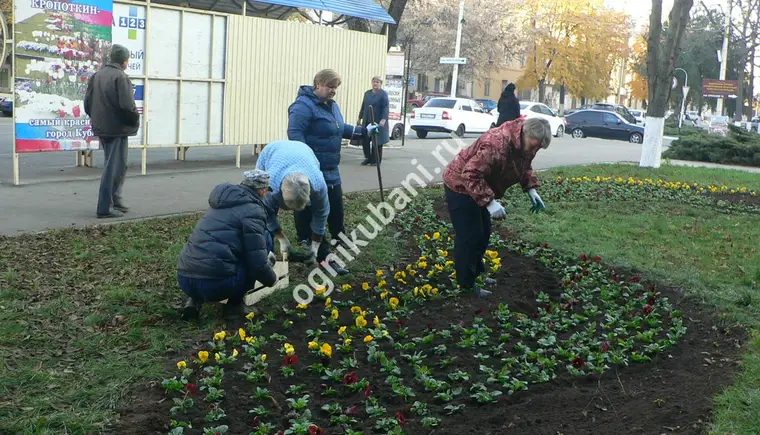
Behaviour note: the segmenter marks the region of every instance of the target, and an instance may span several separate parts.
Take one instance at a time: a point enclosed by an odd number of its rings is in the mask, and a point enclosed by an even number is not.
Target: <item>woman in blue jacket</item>
[[[365,92],[357,124],[368,126],[370,123],[372,112],[374,112],[374,119],[378,122],[377,137],[377,143],[378,147],[377,152],[380,161],[376,163],[376,158],[374,150],[371,146],[371,142],[369,136],[365,137],[362,142],[365,159],[361,164],[372,166],[381,162],[382,156],[383,145],[389,142],[389,126],[388,122],[389,114],[389,99],[387,93],[381,88],[382,84],[382,78],[378,76],[372,78],[372,88]],[[370,107],[373,109],[371,112]]]
[[[338,105],[333,99],[341,82],[340,76],[334,70],[326,69],[316,73],[312,86],[300,86],[296,101],[289,107],[288,139],[305,143],[312,149],[320,164],[320,169],[327,185],[330,210],[327,223],[332,239],[339,240],[339,234],[344,231],[344,215],[341,181],[339,168],[342,138],[349,139],[366,136],[378,126],[374,125],[366,127],[349,125],[345,122]],[[303,211],[295,213],[295,223],[298,239],[307,245],[310,238],[311,207],[307,207]],[[347,271],[331,261],[330,267],[343,276]],[[325,259],[317,258],[320,262]]]

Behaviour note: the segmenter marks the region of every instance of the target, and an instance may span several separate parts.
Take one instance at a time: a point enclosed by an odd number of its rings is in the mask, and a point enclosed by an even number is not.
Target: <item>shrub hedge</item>
[[[698,161],[722,164],[728,164],[760,167],[760,136],[745,129],[729,125],[729,133],[728,137],[701,132],[685,136],[681,133],[681,138],[673,142],[668,150],[663,153],[663,157],[672,159]]]

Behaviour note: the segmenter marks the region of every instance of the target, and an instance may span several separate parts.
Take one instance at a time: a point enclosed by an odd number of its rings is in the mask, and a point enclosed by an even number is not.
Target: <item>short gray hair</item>
[[[266,171],[259,169],[253,169],[255,170],[244,171],[244,178],[241,184],[251,187],[255,189],[265,188],[269,187],[270,175]]]
[[[293,172],[285,177],[280,187],[285,205],[288,210],[300,211],[305,208],[309,201],[311,186],[307,176],[298,172]]]
[[[540,118],[526,118],[523,124],[523,133],[524,137],[529,138],[538,139],[541,144],[541,148],[545,149],[548,148],[552,140],[552,134],[551,127],[547,119]]]

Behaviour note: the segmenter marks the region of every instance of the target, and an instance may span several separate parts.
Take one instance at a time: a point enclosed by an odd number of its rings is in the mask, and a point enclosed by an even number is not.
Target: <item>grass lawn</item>
[[[202,324],[190,326],[180,322],[175,308],[182,300],[174,273],[175,260],[199,215],[104,227],[0,239],[0,353],[4,366],[0,374],[0,433],[58,434],[98,432],[117,422],[116,409],[127,406],[124,397],[133,385],[163,378],[178,352],[201,344],[222,323],[215,307],[207,307]],[[759,175],[733,171],[665,166],[655,171],[622,164],[553,169],[539,175],[547,183],[541,192],[549,208],[546,214],[530,215],[528,197],[516,188],[510,190],[507,225],[525,239],[546,242],[566,252],[592,252],[611,264],[637,269],[642,273],[673,284],[724,313],[726,324],[741,322],[755,332],[760,326],[760,296],[756,293],[760,275],[760,231],[757,214],[719,213],[713,209],[665,199],[614,201],[565,196],[555,177],[636,177],[760,190]],[[760,417],[756,411],[760,398],[760,339],[754,338],[744,360],[745,371],[733,387],[718,397],[714,418],[715,434],[760,432]],[[354,274],[371,276],[377,267],[404,261],[400,241],[390,232],[381,234],[358,260],[348,265]],[[377,194],[361,194],[346,202],[347,228],[352,228],[367,215],[367,201],[377,202]],[[297,265],[291,268],[291,284],[299,283],[307,269]],[[263,303],[275,305],[291,297],[284,291]],[[282,218],[287,233],[292,234],[292,218]]]

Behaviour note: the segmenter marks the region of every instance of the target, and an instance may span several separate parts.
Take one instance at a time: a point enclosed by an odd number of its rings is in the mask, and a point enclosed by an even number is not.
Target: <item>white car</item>
[[[429,132],[440,132],[449,133],[453,132],[461,138],[466,133],[484,133],[494,126],[497,119],[493,115],[483,111],[479,103],[473,100],[461,98],[451,98],[437,97],[429,100],[423,107],[414,109],[411,115],[411,129],[415,130],[417,137],[422,139],[426,138]]]
[[[562,137],[565,132],[567,123],[563,117],[559,117],[556,113],[547,106],[541,103],[535,102],[520,102],[521,115],[527,118],[533,118],[537,117],[546,119],[549,123],[555,137]],[[498,112],[495,108],[492,112],[498,120]]]
[[[645,126],[646,112],[642,110],[634,109],[628,109],[631,114],[633,115],[639,125]]]

